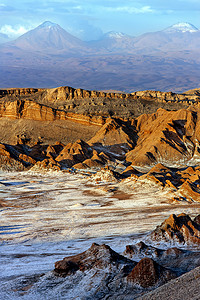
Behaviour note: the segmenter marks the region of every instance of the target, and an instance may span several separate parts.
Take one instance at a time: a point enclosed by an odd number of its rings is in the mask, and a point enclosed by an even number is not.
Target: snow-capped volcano
[[[189,32],[191,33],[199,31],[199,29],[193,25],[189,23],[185,22],[181,23],[177,23],[165,29],[164,32],[172,33],[177,32],[182,33]]]

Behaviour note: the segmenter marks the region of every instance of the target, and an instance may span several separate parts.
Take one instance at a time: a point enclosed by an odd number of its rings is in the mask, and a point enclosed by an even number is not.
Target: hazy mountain
[[[77,54],[83,55],[84,54],[101,54],[116,53],[121,54],[125,53],[148,54],[161,51],[167,52],[171,51],[196,50],[200,50],[200,31],[193,25],[189,23],[178,23],[161,31],[146,33],[137,37],[133,37],[120,32],[111,31],[103,35],[101,39],[94,41],[84,42],[70,34],[57,24],[47,21],[34,29],[24,34],[12,42],[6,43],[5,47],[9,50],[14,51],[21,50],[26,51],[56,54],[63,53],[72,55]]]
[[[134,47],[134,37],[127,35],[121,32],[111,31],[109,32],[104,34],[102,38],[100,40],[89,42],[90,47],[92,47],[98,51],[114,52],[120,53],[127,52],[131,52]]]
[[[110,53],[128,53],[145,54],[156,53],[162,51],[167,52],[172,51],[195,50],[199,50],[200,46],[200,30],[193,25],[189,23],[177,23],[163,30],[155,32],[147,33],[141,35],[137,37],[133,37],[120,32],[116,32],[112,31],[105,34],[100,40],[91,42],[90,46],[99,50],[96,51],[107,51]]]
[[[0,33],[0,44],[8,42],[10,40],[8,36],[6,34]]]
[[[146,33],[140,36],[135,39],[135,45],[134,43],[135,48],[143,53],[147,52],[150,53],[160,51],[168,52],[171,51],[196,50],[200,50],[200,31],[196,27],[191,24],[187,23],[177,23],[172,26],[165,29],[161,31],[149,33]]]
[[[47,21],[34,29],[29,31],[10,43],[7,43],[7,47],[17,48],[22,50],[29,51],[38,51],[46,53],[56,53],[65,51],[66,52],[78,52],[84,49],[85,51],[86,47],[84,42],[70,34],[57,24]]]

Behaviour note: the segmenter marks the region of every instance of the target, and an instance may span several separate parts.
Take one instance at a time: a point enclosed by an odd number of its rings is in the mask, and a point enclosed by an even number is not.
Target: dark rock
[[[147,288],[153,286],[157,284],[162,284],[176,277],[176,275],[168,269],[164,268],[149,258],[143,258],[133,269],[128,275],[127,277],[127,281],[132,283],[137,284],[144,288]]]
[[[83,271],[89,270],[93,268],[102,269],[104,269],[111,265],[116,265],[114,266],[123,265],[135,266],[135,263],[127,258],[126,258],[114,251],[108,246],[104,244],[103,245],[99,245],[95,243],[93,243],[91,247],[89,249],[82,253],[69,257],[67,257],[62,260],[55,263],[55,269],[54,271],[59,274],[61,273],[67,275],[71,272],[74,272],[78,270]]]
[[[79,268],[79,267],[75,262],[68,260],[70,261],[64,260],[60,261],[58,261],[55,266],[56,266],[56,267],[55,271],[59,274],[69,275],[75,273]]]
[[[134,256],[141,257],[160,257],[164,251],[164,250],[159,249],[155,247],[146,245],[143,241],[140,242],[134,245],[128,245],[126,246],[126,250],[124,251],[124,255],[130,258],[134,258]]]
[[[199,215],[194,218],[194,222],[195,222],[200,225],[200,215]]]

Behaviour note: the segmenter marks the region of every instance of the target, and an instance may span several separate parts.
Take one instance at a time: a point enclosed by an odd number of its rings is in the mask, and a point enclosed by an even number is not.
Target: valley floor
[[[185,202],[178,204],[169,204],[167,194],[151,184],[133,186],[130,182],[121,184],[118,182],[96,181],[94,176],[86,172],[77,174],[72,174],[65,172],[34,173],[30,172],[0,173],[0,182],[1,224],[0,229],[1,245],[0,266],[1,292],[3,299],[38,299],[39,295],[34,293],[34,289],[29,290],[32,286],[30,279],[30,285],[26,283],[26,290],[13,288],[13,283],[17,280],[25,281],[40,274],[53,270],[55,261],[67,256],[82,252],[89,248],[93,242],[106,244],[119,253],[124,251],[126,245],[135,243],[141,239],[172,213],[176,214],[183,212],[195,216],[199,213],[200,203],[192,204]],[[50,298],[51,289],[47,285],[46,299],[62,299],[60,298]]]

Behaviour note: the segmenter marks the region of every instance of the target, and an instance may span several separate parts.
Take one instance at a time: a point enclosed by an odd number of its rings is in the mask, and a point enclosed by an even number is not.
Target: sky
[[[105,32],[113,31],[122,32],[129,35],[136,36],[148,32],[159,31],[179,22],[188,22],[200,29],[200,0],[109,0],[13,0],[0,0],[0,33],[7,34],[10,38],[14,38],[36,27],[45,21],[50,21],[58,24],[70,33],[84,40],[94,40],[100,38]]]

